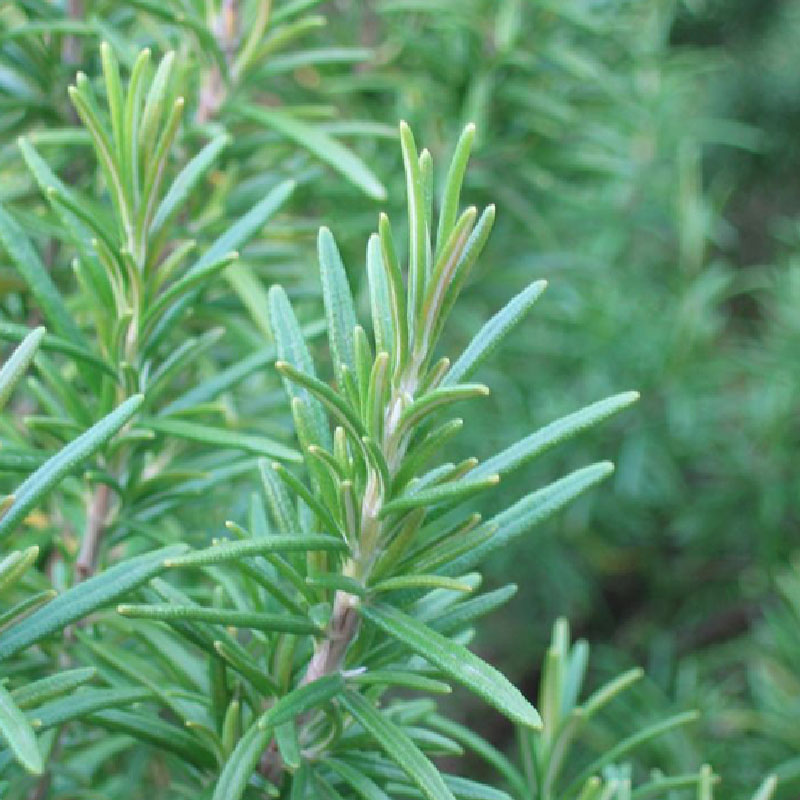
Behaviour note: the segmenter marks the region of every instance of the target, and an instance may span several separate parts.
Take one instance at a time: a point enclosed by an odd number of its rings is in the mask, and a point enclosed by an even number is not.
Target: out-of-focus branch
[[[80,63],[82,55],[82,47],[80,37],[73,34],[70,34],[64,37],[62,48],[62,59],[64,63],[72,65]],[[67,0],[66,9],[68,17],[73,20],[82,20],[85,13],[84,0]]]
[[[239,0],[223,0],[215,27],[214,34],[219,46],[225,57],[229,72],[233,64],[240,37],[240,5]],[[227,94],[225,81],[218,64],[215,64],[208,73],[201,86],[196,117],[198,122],[206,122],[215,116],[224,101]]]
[[[90,500],[87,512],[87,522],[79,553],[76,562],[77,578],[83,580],[92,575],[96,567],[97,555],[108,515],[111,492],[110,488],[104,484],[99,484],[95,490]]]

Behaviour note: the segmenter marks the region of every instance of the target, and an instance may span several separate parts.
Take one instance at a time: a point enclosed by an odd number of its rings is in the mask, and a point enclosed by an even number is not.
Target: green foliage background
[[[612,479],[491,560],[485,573],[488,589],[513,581],[520,588],[499,622],[478,627],[477,648],[534,697],[553,620],[562,615],[595,646],[590,685],[638,663],[649,677],[611,708],[587,750],[664,714],[699,708],[701,720],[642,751],[640,765],[658,761],[665,771],[691,772],[707,760],[724,779],[719,796],[747,798],[765,774],[778,770],[780,799],[796,797],[800,783],[800,576],[799,558],[800,246],[797,137],[800,95],[795,59],[800,36],[800,3],[739,0],[378,0],[309,5],[306,26],[263,57],[224,101],[225,127],[234,136],[219,165],[175,225],[205,245],[286,176],[299,181],[290,205],[248,249],[240,283],[215,285],[193,311],[186,330],[198,339],[216,325],[225,329],[146,411],[152,415],[216,370],[265,349],[267,288],[282,282],[311,335],[320,332],[320,289],[313,256],[316,226],[329,223],[342,251],[361,313],[369,308],[363,248],[379,210],[402,219],[405,192],[394,126],[404,118],[440,163],[449,155],[467,121],[478,128],[464,195],[478,206],[498,203],[494,234],[445,336],[441,352],[460,352],[485,320],[533,279],[547,277],[549,290],[515,334],[478,373],[494,394],[453,449],[453,460],[499,450],[557,417],[616,392],[636,388],[643,398],[634,409],[509,477],[479,510],[497,511],[534,487],[613,452],[617,468]],[[95,81],[101,72],[99,41],[108,40],[127,69],[141,47],[176,51],[176,74],[195,80],[210,68],[207,42],[152,3],[87,2],[82,18],[55,35],[35,29],[59,4],[23,0],[0,7],[0,197],[33,238],[59,287],[74,280],[55,220],[21,159],[15,137],[27,135],[55,171],[100,209],[109,204],[65,92],[80,68]],[[254,453],[196,454],[188,444],[163,444],[178,493],[149,492],[146,470],[128,486],[141,522],[136,531],[121,521],[111,545],[159,536],[141,523],[168,503],[186,503],[197,543],[246,510],[246,493],[231,491],[254,466]],[[258,371],[215,401],[215,425],[285,443],[290,425],[274,374]],[[85,488],[74,475],[67,478],[58,510],[14,537],[14,547],[42,546],[39,567],[59,589],[70,583],[57,554],[75,555],[74,534],[53,538],[53,529],[80,530]],[[63,436],[40,420],[23,431],[19,420],[47,405],[48,391],[34,380],[3,424],[3,445],[50,450]],[[8,260],[0,261],[2,325],[31,325],[41,319]],[[287,109],[310,128],[343,141],[369,169],[367,176],[321,154],[326,147],[290,132],[274,117]],[[512,726],[485,718],[484,709],[468,705],[457,712],[503,751],[515,749]],[[181,164],[224,125],[213,120],[189,129],[175,147]],[[8,461],[2,487],[12,492],[20,477]],[[475,759],[466,769],[485,780],[488,771]],[[247,113],[248,103],[265,109],[272,122]]]

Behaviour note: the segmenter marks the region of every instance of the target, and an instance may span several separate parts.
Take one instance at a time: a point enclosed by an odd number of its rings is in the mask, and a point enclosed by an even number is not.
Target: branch
[[[78,575],[78,580],[81,581],[92,575],[96,567],[97,556],[102,535],[105,528],[109,507],[111,492],[110,488],[105,484],[99,484],[95,490],[90,500],[87,515],[87,522],[79,553],[76,562],[76,568]]]

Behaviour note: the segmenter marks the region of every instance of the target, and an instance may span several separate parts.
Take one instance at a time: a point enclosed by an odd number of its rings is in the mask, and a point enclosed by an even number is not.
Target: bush
[[[784,667],[765,666],[747,628],[770,597],[770,574],[791,552],[784,531],[795,515],[793,383],[786,377],[796,344],[794,268],[737,270],[736,233],[722,214],[739,174],[728,154],[758,151],[763,140],[742,123],[702,114],[715,86],[715,57],[676,46],[673,3],[341,2],[317,15],[314,2],[54,4],[25,1],[0,9],[2,164],[0,337],[18,345],[0,377],[0,395],[12,403],[0,430],[4,511],[0,631],[0,771],[8,796],[311,796],[546,797],[711,796],[711,758],[742,797],[789,752],[775,715]],[[407,699],[405,689],[439,694],[462,681],[516,722],[536,728],[530,678],[552,618],[563,613],[627,652],[603,651],[591,683],[611,682],[579,704],[587,650],[558,622],[541,670],[541,732],[519,729],[520,765],[501,752],[509,735],[468,706]],[[503,628],[484,627],[480,643],[524,691],[468,652],[475,620],[521,587]],[[461,421],[432,422],[441,405],[486,393],[481,384],[462,384],[474,371],[495,389],[488,404],[452,442]],[[516,539],[611,472],[602,458],[623,442],[612,491],[588,494],[535,536]],[[642,407],[594,431],[584,430],[633,402],[632,385],[645,391]],[[396,118],[407,117],[432,148],[419,153],[407,127],[396,149]],[[647,660],[652,678],[616,697],[633,679],[629,658]],[[428,759],[472,753],[449,777]],[[485,212],[458,212],[461,181]],[[480,596],[474,567],[487,556],[489,591]],[[380,201],[396,222],[371,234]],[[552,280],[546,301],[527,315],[543,288],[542,273]],[[582,439],[528,464],[579,431]],[[316,238],[321,280],[309,268]],[[432,167],[455,151],[450,172]],[[762,800],[776,789],[768,778],[756,796]],[[792,765],[779,772],[791,792]],[[500,451],[481,465],[471,456]]]

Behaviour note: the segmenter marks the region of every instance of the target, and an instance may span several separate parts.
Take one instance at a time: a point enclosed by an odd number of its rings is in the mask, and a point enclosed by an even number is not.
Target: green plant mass
[[[0,5],[0,586],[0,797],[4,800],[404,800],[791,800],[800,788],[800,582],[796,568],[797,470],[798,235],[790,186],[771,204],[757,242],[751,202],[781,178],[769,159],[790,148],[779,133],[793,83],[775,91],[773,114],[760,125],[744,101],[754,90],[726,66],[745,51],[764,64],[785,45],[791,11],[738,3],[762,33],[726,27],[718,4],[571,0],[369,0],[163,0],[16,0]]]

